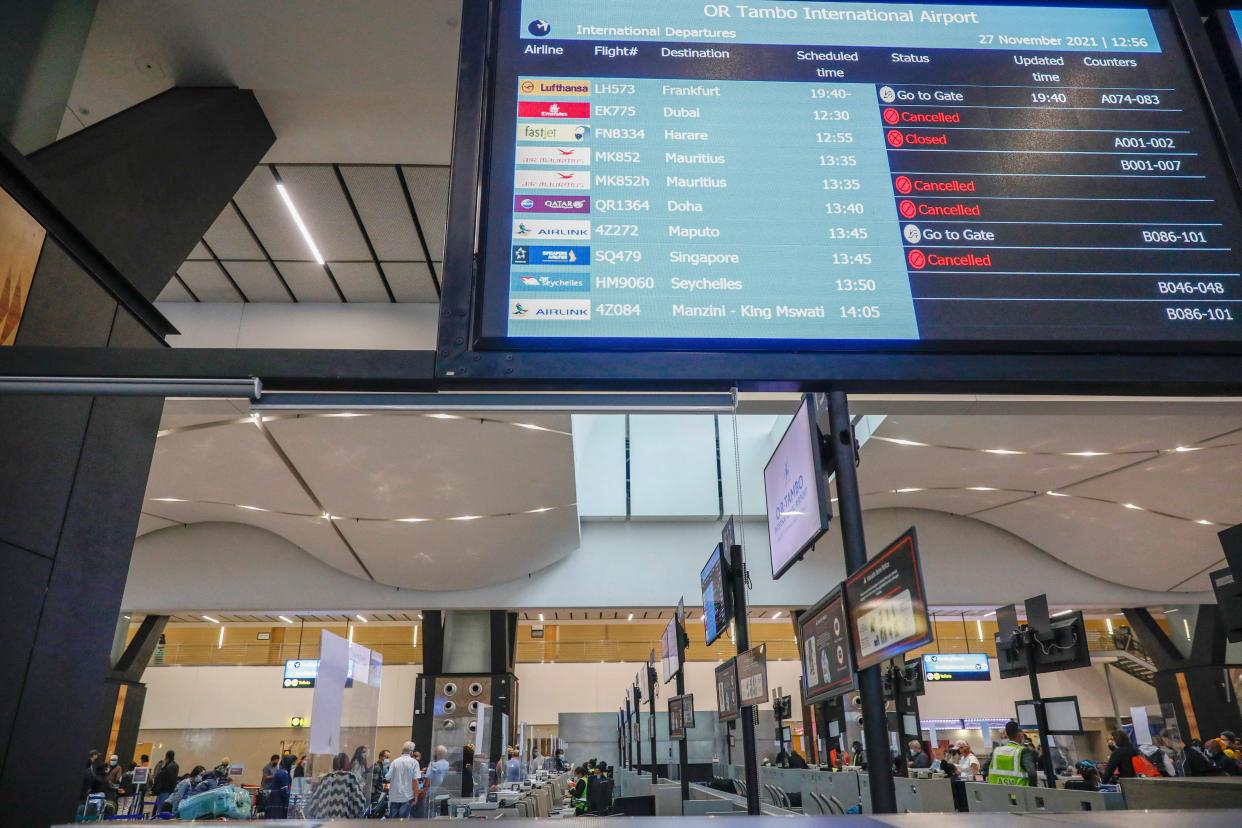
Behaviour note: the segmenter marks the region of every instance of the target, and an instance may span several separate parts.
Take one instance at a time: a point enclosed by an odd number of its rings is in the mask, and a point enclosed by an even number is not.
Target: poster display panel
[[[728,721],[738,718],[740,710],[737,666],[735,657],[716,667],[715,672],[715,683],[716,687],[718,716],[721,721]]]
[[[857,667],[860,671],[932,641],[915,529],[912,527],[845,581],[846,600],[849,612],[851,635]]]
[[[842,587],[838,586],[814,607],[804,613],[799,622],[799,638],[802,664],[804,701],[808,706],[847,692],[855,687],[851,635]]]
[[[766,644],[761,644],[735,656],[738,685],[738,701],[741,706],[761,705],[768,700],[768,686]]]

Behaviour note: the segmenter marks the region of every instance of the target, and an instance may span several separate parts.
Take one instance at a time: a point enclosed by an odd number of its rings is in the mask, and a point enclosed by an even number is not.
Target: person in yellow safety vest
[[[574,771],[575,779],[571,794],[571,799],[575,812],[576,816],[585,814],[588,810],[588,804],[587,791],[588,785],[586,777],[587,773],[585,766],[577,766]]]
[[[990,760],[987,778],[988,783],[1021,786],[1037,786],[1037,761],[1035,751],[1025,743],[1025,736],[1017,722],[1011,721],[1006,724],[1007,743],[994,749]]]

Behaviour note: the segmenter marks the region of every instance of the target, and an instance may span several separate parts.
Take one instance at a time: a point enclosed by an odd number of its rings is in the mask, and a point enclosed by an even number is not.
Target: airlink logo
[[[514,219],[513,224],[513,239],[521,240],[589,241],[591,236],[591,222],[587,220],[546,220]]]
[[[542,300],[511,300],[509,318],[515,320],[547,320],[590,321],[591,304],[589,299],[546,299]]]
[[[523,96],[532,96],[549,97],[568,96],[585,97],[589,96],[591,89],[590,81],[578,79],[524,78],[519,81],[519,93]]]

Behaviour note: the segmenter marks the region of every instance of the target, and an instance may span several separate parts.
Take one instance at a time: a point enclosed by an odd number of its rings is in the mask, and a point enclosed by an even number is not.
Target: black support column
[[[135,750],[146,690],[141,680],[168,621],[168,616],[151,615],[144,618],[139,628],[105,678],[102,697],[96,717],[95,732],[91,742],[106,754],[116,753],[122,765],[130,760]]]
[[[74,815],[85,756],[98,736],[105,677],[163,404],[162,398],[0,396],[0,623],[8,634],[0,661],[0,813],[19,815],[23,824],[46,825],[70,821]],[[71,220],[63,244],[49,227],[15,346],[165,348],[79,264],[84,243],[113,263],[144,298],[154,298],[275,139],[252,95],[234,90],[175,90],[43,150],[21,164],[20,175]]]

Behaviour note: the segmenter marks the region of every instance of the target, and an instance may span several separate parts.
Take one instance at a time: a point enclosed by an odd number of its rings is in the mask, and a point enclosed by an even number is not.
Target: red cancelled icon
[[[926,264],[926,256],[922,251],[915,249],[908,252],[908,260],[911,267],[915,269],[923,269]]]
[[[882,114],[883,120],[886,124],[893,125],[897,124],[900,119],[900,115],[896,109],[890,107],[885,109]]]
[[[911,200],[904,200],[899,203],[899,212],[903,218],[909,219],[914,217],[916,214],[916,205]]]
[[[887,142],[890,146],[895,148],[900,147],[904,144],[904,138],[899,130],[893,129],[886,132],[886,138]]]
[[[909,194],[912,190],[912,180],[908,177],[903,175],[897,177],[894,182],[894,189],[900,194]]]

